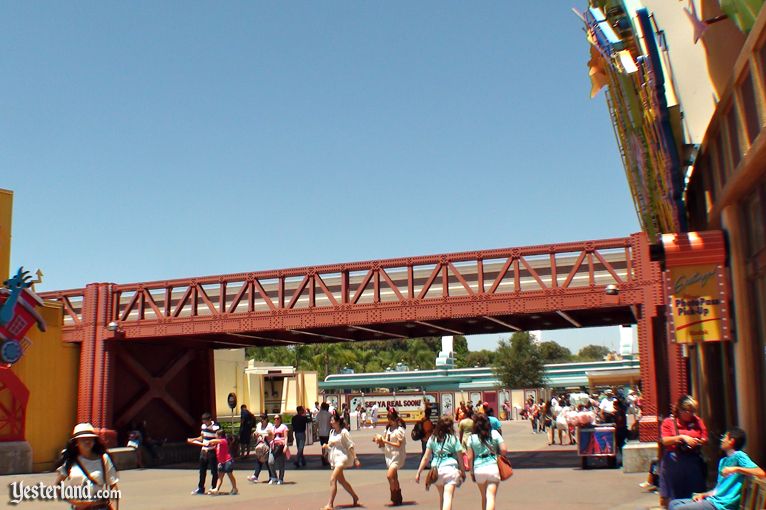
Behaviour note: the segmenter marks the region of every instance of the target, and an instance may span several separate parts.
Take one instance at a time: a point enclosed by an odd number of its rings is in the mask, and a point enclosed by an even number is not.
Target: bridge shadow
[[[511,451],[508,455],[514,468],[519,469],[574,468],[580,469],[580,458],[574,450],[554,450],[552,451]],[[322,466],[320,456],[316,454],[305,455],[307,465],[300,468],[294,467],[295,456],[285,462],[286,471],[330,471],[330,467]],[[360,470],[386,470],[385,459],[381,453],[358,453],[361,464]],[[235,459],[235,469],[239,471],[253,471],[256,466],[256,462],[252,454],[249,458]],[[151,469],[181,469],[198,470],[198,461],[155,466]],[[404,469],[417,470],[422,456],[414,453],[409,453],[405,463]],[[596,467],[600,465],[598,460],[591,460],[590,464]],[[268,476],[266,466],[263,466],[263,478]]]

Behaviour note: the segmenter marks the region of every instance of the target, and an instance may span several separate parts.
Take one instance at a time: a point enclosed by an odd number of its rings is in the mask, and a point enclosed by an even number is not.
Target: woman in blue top
[[[469,464],[472,468],[472,480],[477,483],[482,499],[482,510],[494,510],[498,486],[501,481],[497,463],[497,456],[506,454],[506,447],[503,439],[497,430],[491,429],[490,423],[486,415],[475,415],[473,432],[469,439],[467,453]]]
[[[441,510],[451,510],[454,491],[466,477],[463,460],[463,448],[454,433],[454,422],[451,417],[445,415],[440,418],[434,430],[426,445],[426,449],[419,466],[415,479],[419,484],[421,473],[433,457],[432,469],[436,468],[438,472],[438,477],[435,483],[439,492]]]
[[[757,466],[742,449],[746,440],[746,433],[741,429],[736,427],[731,429],[721,437],[721,448],[727,455],[719,461],[717,486],[711,491],[696,494],[690,499],[676,499],[670,502],[669,510],[737,510],[740,506],[740,502],[742,486],[745,474],[762,478],[766,476],[764,470]]]

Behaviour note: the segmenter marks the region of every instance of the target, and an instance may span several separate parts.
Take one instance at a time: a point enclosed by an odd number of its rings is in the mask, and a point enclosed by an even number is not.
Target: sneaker
[[[256,477],[251,475],[247,477],[247,480],[253,483],[258,483],[258,479]]]
[[[216,489],[210,489],[207,494],[209,495],[213,495],[214,496],[219,494],[218,490]]]
[[[191,492],[191,495],[205,495],[204,490],[202,490],[198,488],[197,488]]]
[[[283,485],[283,481],[282,480],[278,480],[276,483],[276,485]]]
[[[276,480],[272,480],[274,479],[270,480],[269,480],[268,484],[271,485],[272,485],[276,484]]]
[[[230,495],[238,495],[239,493],[237,489],[232,489],[230,493]]]

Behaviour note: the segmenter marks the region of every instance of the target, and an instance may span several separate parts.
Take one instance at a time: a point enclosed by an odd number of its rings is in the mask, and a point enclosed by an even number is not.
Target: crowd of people
[[[487,402],[476,406],[461,402],[455,416],[443,416],[433,423],[431,404],[426,401],[421,419],[414,424],[410,437],[422,444],[422,455],[415,479],[419,484],[424,470],[428,473],[425,479],[426,489],[436,485],[440,498],[440,510],[451,510],[454,491],[461,486],[469,474],[479,490],[482,510],[494,510],[497,492],[501,479],[497,458],[506,456],[506,447],[501,432],[501,424]],[[305,465],[304,451],[306,428],[315,424],[321,448],[321,463],[331,468],[329,498],[322,510],[333,509],[339,486],[351,496],[353,506],[359,506],[359,497],[345,474],[345,470],[361,466],[348,425],[345,408],[333,409],[326,401],[308,413],[300,406],[291,421],[297,452],[293,465],[297,468]],[[259,421],[242,405],[239,440],[240,456],[248,456],[252,450],[256,468],[247,480],[257,484],[264,467],[268,470],[268,484],[278,485],[284,484],[285,460],[291,457],[287,442],[288,428],[283,424],[281,415],[276,415],[271,423],[267,414],[261,414]],[[225,474],[233,487],[228,494],[238,494],[231,447],[222,428],[206,412],[202,417],[199,435],[186,441],[200,448],[198,485],[191,494],[220,494]],[[395,408],[387,408],[385,429],[372,439],[382,451],[385,460],[391,507],[404,504],[398,471],[405,466],[407,437],[405,423]],[[374,427],[378,412],[370,410],[375,419],[372,423],[361,421],[361,427]],[[208,469],[211,475],[211,488],[205,491],[205,483]]]
[[[721,460],[718,465],[717,483],[712,490],[706,490],[707,468],[702,449],[709,439],[706,424],[697,414],[697,401],[688,395],[679,400],[672,414],[661,423],[660,453],[652,471],[657,476],[645,485],[658,486],[662,507],[671,510],[733,510],[738,508],[744,476],[766,477],[766,473],[743,451],[747,436],[741,428],[733,427],[720,437]],[[507,451],[500,422],[488,403],[474,404],[461,402],[454,415],[432,420],[431,404],[426,401],[421,418],[414,425],[409,437],[422,444],[422,454],[415,477],[417,484],[424,480],[427,491],[433,484],[438,489],[440,510],[450,510],[455,492],[469,475],[479,491],[482,510],[494,510],[500,482],[511,475],[502,468]],[[235,456],[249,456],[252,448],[255,470],[247,480],[256,484],[265,465],[268,472],[267,484],[278,485],[284,484],[286,461],[292,458],[288,444],[288,428],[277,414],[271,422],[267,413],[257,418],[242,405],[238,452],[233,452],[234,445],[208,412],[202,415],[199,435],[186,441],[200,449],[198,484],[192,494],[220,494],[226,475],[232,485],[229,494],[236,495],[239,490],[234,472]],[[351,497],[353,506],[360,506],[359,499],[344,470],[361,466],[348,425],[346,408],[335,409],[325,402],[311,410],[299,406],[291,422],[296,450],[293,465],[299,469],[307,464],[303,453],[308,427],[315,427],[321,446],[321,463],[331,468],[329,498],[321,510],[333,510],[339,486]],[[558,395],[546,401],[529,400],[522,415],[532,422],[533,433],[549,432],[550,444],[555,443],[556,432],[562,445],[564,437],[573,444],[572,424],[580,425],[597,421],[621,425],[621,414],[628,414],[630,401],[607,390],[600,399],[584,394]],[[115,489],[119,480],[115,465],[100,438],[89,423],[77,424],[58,466],[56,483],[84,484]],[[406,461],[407,426],[395,408],[387,408],[385,429],[372,438],[384,455],[391,507],[404,504],[399,474]],[[69,502],[75,510],[111,509],[109,498]],[[210,490],[204,490],[208,469],[211,475]],[[136,437],[129,434],[129,441],[137,441]]]

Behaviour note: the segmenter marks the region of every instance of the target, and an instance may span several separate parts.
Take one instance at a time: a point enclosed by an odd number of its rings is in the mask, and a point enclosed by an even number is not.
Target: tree
[[[570,350],[554,341],[546,341],[540,343],[538,346],[544,363],[561,363],[571,361],[572,357],[572,354]]]
[[[485,367],[491,366],[495,357],[495,353],[496,352],[484,349],[479,351],[470,351],[456,358],[456,368],[462,368]]]
[[[494,362],[493,367],[496,374],[504,387],[513,388],[534,388],[543,386],[544,374],[544,365],[539,348],[531,334],[527,332],[516,332],[507,340],[500,340],[497,349],[494,354]]]
[[[584,361],[601,361],[609,354],[610,350],[609,348],[604,346],[591,344],[584,347],[579,351],[577,356],[579,360]]]

